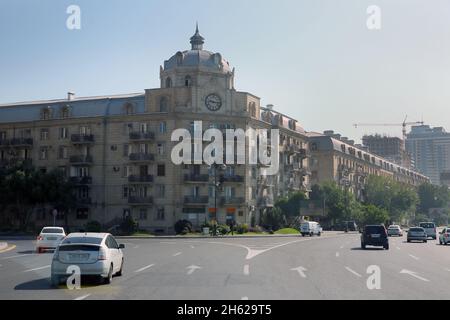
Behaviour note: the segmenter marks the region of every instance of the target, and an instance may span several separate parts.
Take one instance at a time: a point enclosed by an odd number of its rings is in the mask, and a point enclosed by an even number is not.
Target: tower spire
[[[192,50],[203,50],[204,38],[200,35],[199,31],[198,22],[196,24],[196,30],[194,35],[190,38],[190,42],[192,46]]]

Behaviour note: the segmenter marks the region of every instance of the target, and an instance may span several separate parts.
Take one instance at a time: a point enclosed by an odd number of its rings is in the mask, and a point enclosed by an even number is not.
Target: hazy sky
[[[424,119],[428,125],[450,127],[450,0],[444,0],[222,0],[163,0],[70,0],[0,0],[0,103],[65,97],[67,91],[71,90],[82,96],[139,92],[159,86],[159,66],[177,51],[190,48],[189,38],[194,33],[195,21],[199,21],[201,34],[206,38],[205,49],[221,53],[236,69],[236,86],[238,90],[247,91],[261,97],[263,104],[274,104],[276,109],[298,119],[309,132],[332,129],[352,138],[358,138],[364,133],[380,132],[401,136],[401,127],[373,127],[356,129],[351,125],[356,122],[385,123],[401,123],[406,114],[414,121]],[[66,28],[66,8],[72,4],[80,5],[82,11],[81,30],[71,31]],[[371,5],[380,6],[382,15],[382,30],[370,31],[366,28],[367,8]]]

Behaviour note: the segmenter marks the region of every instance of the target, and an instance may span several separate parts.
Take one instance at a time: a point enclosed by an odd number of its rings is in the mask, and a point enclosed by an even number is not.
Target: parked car
[[[110,284],[114,275],[121,276],[124,263],[124,258],[122,250],[126,247],[120,243],[120,246],[111,234],[103,233],[75,233],[67,236],[56,250],[54,254],[51,266],[51,281],[54,286],[58,286],[62,279],[67,278],[67,267],[75,265],[81,269],[81,276],[95,276],[100,277],[106,284]]]
[[[424,228],[420,227],[413,227],[409,229],[407,237],[407,241],[408,243],[414,241],[421,241],[425,243],[427,243],[428,236]]]
[[[386,228],[382,225],[368,225],[365,226],[361,235],[361,247],[364,251],[367,246],[375,246],[382,247],[386,250],[389,250],[389,241],[387,232]]]
[[[312,236],[316,235],[320,237],[322,234],[323,230],[319,223],[315,222],[305,222],[301,224],[300,231],[301,235],[304,237],[308,235],[312,237]]]
[[[431,238],[435,240],[437,239],[437,234],[436,227],[435,223],[431,222],[423,222],[419,224],[419,228],[420,227],[424,229],[426,233],[428,238]]]
[[[396,236],[403,237],[403,231],[399,225],[392,225],[387,228],[388,236]]]
[[[450,229],[449,227],[445,227],[441,233],[440,232],[439,239],[439,243],[442,245],[448,245],[446,244],[450,243]]]
[[[56,249],[61,242],[66,236],[64,228],[58,227],[44,227],[37,238],[36,243],[36,252],[41,253],[47,250],[52,250]]]

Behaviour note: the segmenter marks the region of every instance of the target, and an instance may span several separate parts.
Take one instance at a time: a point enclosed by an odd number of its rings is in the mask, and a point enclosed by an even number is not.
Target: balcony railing
[[[129,139],[135,141],[151,141],[155,139],[155,134],[152,132],[131,132],[129,135]]]
[[[86,176],[84,177],[71,177],[70,180],[73,184],[80,185],[88,185],[92,184],[92,177]]]
[[[75,144],[90,144],[95,142],[95,138],[94,135],[73,134],[72,136],[71,134],[71,142]]]
[[[92,156],[88,155],[78,155],[74,156],[71,156],[70,159],[70,163],[73,164],[91,164],[93,163],[93,159]]]
[[[153,175],[130,175],[128,178],[129,183],[151,183],[155,180],[154,179]]]
[[[184,199],[184,203],[187,204],[198,204],[196,205],[203,204],[208,204],[209,202],[209,197],[207,196],[186,196]]]
[[[201,175],[191,174],[186,174],[184,177],[184,181],[187,182],[201,183],[205,183],[209,182],[209,175],[205,174]]]
[[[153,203],[153,197],[134,196],[130,196],[128,199],[128,203],[132,205],[152,205]]]
[[[223,175],[222,174],[221,179],[223,182],[233,183],[243,183],[244,181],[244,177],[239,175]]]
[[[129,155],[129,160],[132,162],[144,162],[153,161],[155,160],[155,156],[152,154],[138,153],[134,153]]]
[[[221,204],[224,205],[241,205],[245,203],[245,199],[242,197],[225,197],[221,198]]]

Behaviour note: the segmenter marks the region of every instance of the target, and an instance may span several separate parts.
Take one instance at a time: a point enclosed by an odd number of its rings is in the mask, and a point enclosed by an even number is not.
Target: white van
[[[323,230],[319,223],[315,222],[305,222],[301,224],[300,232],[303,237],[307,236],[307,235],[312,237],[312,236],[316,235],[320,237],[322,234]]]
[[[437,235],[436,226],[433,222],[423,222],[419,224],[419,227],[424,228],[428,238],[431,238],[435,240],[437,239]]]

